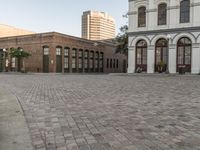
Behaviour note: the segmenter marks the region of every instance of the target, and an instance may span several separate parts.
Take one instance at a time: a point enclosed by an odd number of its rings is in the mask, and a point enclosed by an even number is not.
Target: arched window
[[[186,37],[184,37],[180,39],[177,44],[177,70],[181,67],[185,66],[183,67],[185,67],[185,71],[190,72],[191,72],[191,59],[192,43],[190,39]]]
[[[137,42],[136,47],[136,72],[137,72],[142,69],[142,71],[147,71],[147,45],[146,41],[142,40],[141,40]]]
[[[145,27],[146,25],[146,7],[142,6],[143,7],[138,8],[138,27]]]
[[[190,22],[190,0],[181,0],[180,5],[180,23],[186,23]]]
[[[79,69],[78,68],[79,72],[83,72],[83,49],[79,49],[78,54],[78,67]]]
[[[56,72],[58,73],[62,72],[62,47],[61,46],[57,46],[56,49]]]
[[[15,71],[16,65],[16,58],[11,56],[11,71]],[[2,55],[3,57],[2,53],[3,51],[1,48],[0,51],[0,61],[3,61],[2,60]],[[1,64],[0,68],[0,72],[1,72],[3,68],[2,69],[3,66],[1,65],[4,65],[0,62],[0,66]],[[11,53],[12,51],[14,48],[15,47],[11,47],[10,50]]]
[[[167,40],[162,38],[163,39],[159,39],[156,43],[155,58],[155,71],[162,72],[166,71],[168,62],[168,42]]]
[[[104,53],[102,52],[100,52],[100,58],[99,62],[100,72],[103,72],[104,66]]]
[[[43,46],[43,71],[44,73],[48,73],[49,71],[49,56],[50,50],[48,46]],[[38,71],[39,73],[39,70]]]
[[[89,62],[90,68],[90,72],[94,72],[94,51],[90,51],[90,64]]]
[[[69,47],[65,47],[64,50],[64,72],[69,72],[69,54],[70,48]]]
[[[158,7],[158,25],[166,25],[167,21],[167,4],[163,3],[161,4],[159,4]]]
[[[99,52],[96,52],[95,55],[95,72],[99,72]]]
[[[85,50],[84,55],[84,68],[85,72],[88,72],[89,70],[89,51],[87,50]]]
[[[77,49],[75,48],[73,48],[71,52],[72,61],[71,63],[72,67],[71,65],[72,69],[72,72],[77,72]]]

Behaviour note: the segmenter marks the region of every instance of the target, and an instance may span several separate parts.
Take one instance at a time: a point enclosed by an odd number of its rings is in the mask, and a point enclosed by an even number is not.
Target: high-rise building
[[[115,37],[115,20],[111,16],[104,12],[88,11],[84,11],[82,17],[82,38],[88,39],[91,40],[101,40],[110,39]]]

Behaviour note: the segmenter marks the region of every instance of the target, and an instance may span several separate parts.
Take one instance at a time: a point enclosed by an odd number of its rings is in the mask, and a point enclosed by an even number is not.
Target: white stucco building
[[[179,68],[184,67],[186,72],[190,72],[194,74],[200,73],[200,0],[129,0],[129,29],[128,33],[129,37],[129,42],[128,73],[133,73],[140,69],[144,72],[151,73],[157,72],[161,64],[164,64],[164,70],[168,70],[170,74],[178,72]]]

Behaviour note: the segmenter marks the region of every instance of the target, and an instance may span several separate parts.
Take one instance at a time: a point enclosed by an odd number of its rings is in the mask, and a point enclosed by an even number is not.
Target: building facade
[[[22,35],[35,34],[34,32],[22,29],[21,29],[11,26],[3,24],[0,24],[0,37],[16,36]]]
[[[200,73],[200,17],[198,16],[200,12],[200,0],[129,0],[129,29],[128,33],[129,37],[129,49],[128,68],[128,72],[131,73],[136,72],[141,69],[143,72],[152,73],[159,71],[160,64],[164,64],[164,70],[170,73],[176,73],[180,68],[184,68],[185,71],[191,73],[196,74]]]
[[[111,39],[115,37],[115,20],[111,16],[104,12],[88,11],[84,11],[82,17],[82,38],[92,40],[98,40]]]
[[[31,57],[23,59],[25,60],[24,66],[28,72],[42,72],[49,73],[47,72],[62,73],[77,73],[75,72],[84,73],[103,73],[122,72],[126,72],[126,57],[120,54],[115,54],[115,47],[112,43],[93,41],[75,37],[54,32],[48,33],[34,34],[22,36],[0,38],[0,71],[20,71],[20,68],[22,68],[22,62],[16,59],[9,56],[10,50],[13,48],[17,48],[31,53]]]

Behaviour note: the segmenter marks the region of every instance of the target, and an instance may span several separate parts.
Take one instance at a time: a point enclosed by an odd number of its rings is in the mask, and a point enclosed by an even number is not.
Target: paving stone
[[[18,75],[4,74],[0,74],[0,87],[12,92],[19,100],[23,109],[33,146],[37,150],[41,149],[54,150],[58,149],[75,150],[200,150],[200,100],[200,76],[143,75],[137,76],[84,75],[36,74]]]
[[[65,147],[57,147],[57,150],[67,150],[67,148]]]
[[[79,148],[79,150],[91,150],[89,145],[80,145]]]

